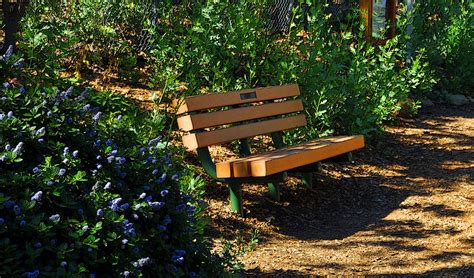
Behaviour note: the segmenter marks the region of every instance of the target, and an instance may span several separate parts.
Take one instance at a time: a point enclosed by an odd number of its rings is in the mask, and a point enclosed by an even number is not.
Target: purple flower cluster
[[[0,61],[4,62],[8,61],[13,54],[13,46],[11,45],[9,45],[5,53],[1,56],[0,57]]]
[[[133,226],[133,222],[132,224],[129,220],[125,219],[122,223],[122,226],[124,234],[128,236],[134,237],[136,236],[136,232],[134,227]]]
[[[19,142],[16,146],[12,152],[17,155],[21,155],[22,151],[23,153],[24,148],[24,144],[23,142]]]
[[[42,191],[40,191],[36,192],[31,198],[31,201],[37,201],[37,202],[41,201],[41,200],[43,193]]]
[[[35,278],[39,277],[40,273],[40,271],[39,270],[35,270],[31,272],[27,272],[24,274],[28,277],[26,278]]]
[[[3,205],[8,209],[12,207],[16,204],[15,202],[11,200],[8,200],[4,202]]]
[[[111,182],[107,182],[105,186],[104,187],[105,190],[110,190],[112,187],[112,183]]]
[[[36,131],[35,134],[37,136],[43,136],[46,131],[45,127],[42,127]]]
[[[134,267],[142,267],[147,265],[151,263],[151,259],[148,257],[144,257],[146,258],[141,258],[135,262],[132,263]]]
[[[110,208],[113,211],[117,211],[119,209],[119,205],[122,200],[123,199],[119,197],[114,199],[109,202]]]
[[[49,218],[50,221],[55,222],[59,222],[60,220],[60,215],[58,214],[53,214],[55,215],[51,215]]]
[[[51,230],[51,235],[29,243],[40,252],[42,248],[54,251],[65,244],[75,252],[81,252],[86,259],[101,252],[103,247],[100,243],[93,247],[79,245],[83,242],[73,238],[66,239],[54,233],[72,227],[82,236],[99,236],[93,223],[101,221],[105,228],[119,234],[118,251],[134,252],[132,262],[136,269],[129,269],[129,264],[121,274],[126,277],[137,275],[150,269],[161,263],[147,253],[145,242],[156,243],[170,238],[172,231],[188,232],[185,228],[180,227],[175,229],[174,225],[188,225],[186,219],[180,221],[183,214],[176,215],[174,210],[185,211],[192,206],[175,202],[179,191],[171,185],[180,177],[172,171],[171,153],[161,156],[163,150],[159,147],[162,135],[150,140],[147,147],[133,146],[122,149],[113,138],[104,137],[110,131],[101,131],[103,127],[96,124],[103,118],[110,119],[108,115],[91,106],[96,104],[71,103],[72,87],[65,91],[55,93],[45,89],[42,98],[32,90],[27,95],[40,98],[34,106],[45,116],[46,111],[51,118],[42,117],[38,120],[31,120],[30,132],[21,133],[16,142],[5,140],[6,159],[12,157],[12,164],[14,160],[12,153],[19,155],[27,152],[32,161],[24,161],[28,178],[37,179],[36,184],[42,186],[26,196],[31,202],[21,200],[16,203],[7,196],[3,206],[9,210],[0,220],[1,229],[15,229],[23,233],[35,230],[38,223],[30,213],[28,205],[35,205],[34,211],[43,210],[43,214],[49,212],[41,221],[47,221],[46,226],[54,226]],[[80,203],[62,211],[55,202],[45,202],[63,190],[85,192],[77,196]],[[177,269],[192,261],[184,250],[178,249],[171,253],[177,246],[159,250],[171,266],[170,257]],[[7,109],[0,120],[7,119],[6,124],[21,122],[23,110],[14,107]],[[60,271],[73,271],[74,266],[79,263],[72,257],[67,257],[48,266],[67,268]],[[76,171],[85,171],[88,175],[83,180],[68,185]],[[38,270],[23,272],[27,277],[37,277],[44,274],[43,266],[37,265]],[[124,120],[128,123],[132,116],[120,116],[110,122],[114,125],[124,125],[116,122]],[[158,230],[159,234],[156,238],[148,238],[145,231]],[[62,125],[67,127],[67,137],[60,133],[57,127]],[[45,157],[52,157],[50,162],[35,163]],[[86,95],[84,91],[75,101],[85,99]],[[59,150],[59,154],[42,153]],[[125,142],[136,142],[140,140],[130,140]],[[46,143],[41,146],[35,142]],[[56,121],[57,125],[48,124]],[[94,189],[90,191],[92,184]]]
[[[102,114],[102,112],[97,112],[92,118],[92,120],[96,123],[98,122]]]
[[[18,69],[22,69],[24,66],[24,60],[25,59],[21,58],[15,62],[15,63],[11,66]]]
[[[177,264],[182,264],[184,261],[184,257],[186,253],[186,251],[184,250],[175,250],[171,258],[172,261]]]
[[[58,175],[60,176],[64,176],[66,172],[66,170],[62,168],[62,169],[59,170]]]
[[[157,210],[162,208],[162,206],[163,208],[165,204],[164,202],[156,201],[154,202],[148,202],[148,205],[153,208]]]
[[[19,207],[21,206],[15,205],[13,208],[13,210],[15,214],[16,215],[20,215],[22,212],[21,208]]]
[[[162,138],[161,134],[160,136],[157,137],[149,141],[149,146],[156,146],[156,144],[160,142]]]

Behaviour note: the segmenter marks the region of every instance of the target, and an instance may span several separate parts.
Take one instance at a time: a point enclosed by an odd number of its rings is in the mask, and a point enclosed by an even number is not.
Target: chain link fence
[[[4,3],[8,3],[9,8],[23,6],[27,4],[42,5],[48,5],[55,8],[61,12],[66,12],[75,6],[93,2],[101,2],[100,11],[96,12],[101,18],[102,25],[113,27],[116,31],[118,36],[117,41],[131,41],[139,51],[147,51],[152,48],[151,41],[153,33],[149,31],[158,20],[159,14],[159,6],[165,0],[137,0],[136,3],[140,5],[139,16],[143,19],[142,22],[132,27],[126,28],[119,28],[120,24],[114,16],[117,14],[112,12],[113,6],[117,4],[116,1],[94,0],[0,0],[0,11],[7,7]],[[292,18],[293,8],[300,4],[298,0],[274,0],[273,4],[269,4],[267,11],[267,27],[270,31],[278,33],[284,33],[288,31],[290,27]],[[350,0],[326,0],[328,5],[325,12],[332,14],[331,20],[337,24],[339,22],[344,19],[347,14],[350,10],[358,5],[358,1]],[[178,0],[172,0],[172,4],[179,5],[184,1]],[[0,24],[5,23],[1,19]],[[130,28],[135,28],[131,32]]]
[[[289,0],[275,0],[274,4],[269,6],[268,11],[269,16],[270,20],[268,25],[270,30],[277,32],[287,32],[290,27],[292,15],[292,9],[297,5],[301,5],[304,11],[308,12],[308,7],[304,4],[298,3],[301,1]],[[324,3],[328,5],[325,10],[326,14],[331,14],[331,21],[337,25],[342,21],[344,21],[351,9],[358,7],[358,1],[352,0],[328,0]]]

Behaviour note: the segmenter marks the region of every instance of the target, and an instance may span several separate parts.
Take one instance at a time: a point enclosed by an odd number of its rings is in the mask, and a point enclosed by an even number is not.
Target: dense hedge
[[[193,182],[190,174],[177,164],[172,149],[162,136],[162,125],[157,125],[152,117],[140,115],[127,100],[104,93],[100,94],[70,88],[64,91],[53,87],[26,87],[19,83],[27,80],[19,76],[22,60],[13,59],[10,52],[0,57],[0,71],[4,82],[0,90],[0,263],[0,276],[82,276],[87,275],[100,277],[183,276],[204,276],[210,271],[216,271],[213,265],[214,261],[202,236],[202,224],[198,215],[202,209],[196,199],[183,190]]]
[[[408,39],[406,32],[408,18],[404,5],[400,5],[397,37],[384,46],[372,46],[366,43],[358,10],[335,19],[320,1],[296,1],[291,14],[291,27],[279,33],[269,27],[270,8],[272,1],[234,1],[231,5],[226,1],[182,1],[177,5],[172,1],[161,1],[151,8],[149,1],[120,1],[112,5],[101,0],[89,0],[64,10],[53,5],[33,5],[23,24],[24,30],[20,45],[28,54],[28,61],[50,76],[62,66],[86,73],[102,68],[118,72],[124,81],[139,81],[138,75],[151,77],[141,83],[165,93],[164,99],[206,92],[219,92],[252,87],[296,83],[300,84],[307,107],[310,124],[307,129],[294,135],[314,137],[338,133],[360,133],[372,135],[378,132],[385,122],[397,116],[400,110],[415,113],[420,104],[415,99],[426,97],[437,81],[438,88],[469,92],[472,87],[472,55],[462,55],[472,51],[472,5],[464,1],[424,1],[416,4],[413,37]],[[413,44],[413,63],[406,63],[408,40]]]
[[[415,53],[413,63],[406,65],[406,42],[397,37],[384,46],[376,47],[366,43],[357,10],[350,13],[336,29],[330,15],[326,14],[325,6],[317,3],[296,5],[293,11],[293,24],[285,33],[277,33],[268,28],[268,2],[240,1],[231,5],[224,1],[205,1],[189,6],[184,5],[163,10],[162,23],[157,28],[162,33],[156,41],[152,55],[155,69],[154,84],[159,88],[173,91],[172,97],[188,94],[199,94],[203,92],[217,92],[263,86],[297,83],[301,86],[309,121],[308,128],[292,135],[296,137],[317,137],[330,134],[351,133],[361,133],[370,136],[378,132],[385,122],[395,117],[403,106],[415,113],[417,108],[417,103],[408,99],[417,93],[431,90],[433,82],[423,50]]]
[[[440,81],[438,84],[438,89],[474,95],[474,2],[462,0],[460,1],[452,0],[428,0],[419,2],[416,6],[413,23],[414,28],[413,39],[413,44],[415,49],[425,48],[427,52],[431,67],[436,71],[436,74]]]

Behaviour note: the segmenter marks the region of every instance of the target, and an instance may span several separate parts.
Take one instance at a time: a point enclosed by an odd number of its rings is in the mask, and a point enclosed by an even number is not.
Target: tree
[[[16,39],[15,37],[17,32],[19,31],[19,26],[21,18],[24,16],[25,12],[30,0],[1,0],[1,6],[3,14],[4,21],[4,25],[3,29],[5,36],[4,43],[2,49],[2,53],[11,45],[15,48]]]

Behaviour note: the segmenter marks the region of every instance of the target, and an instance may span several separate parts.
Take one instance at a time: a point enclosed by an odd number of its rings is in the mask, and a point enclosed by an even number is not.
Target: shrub
[[[84,91],[80,93],[74,88],[63,91],[53,87],[25,87],[5,81],[0,90],[0,263],[0,276],[82,276],[86,275],[102,277],[181,276],[205,276],[208,271],[215,271],[212,257],[202,235],[203,224],[198,216],[202,208],[195,198],[179,189],[197,190],[188,185],[197,181],[178,164],[172,148],[161,135],[163,126],[152,123],[153,118],[143,117],[125,100],[116,97],[113,104],[107,102],[112,95]],[[0,71],[5,76],[10,74],[11,57],[1,56]]]
[[[122,0],[118,1],[96,0],[86,0],[79,3],[72,1],[35,0],[29,5],[27,13],[22,22],[22,32],[19,42],[20,49],[25,52],[28,61],[41,71],[41,75],[57,77],[59,72],[63,70],[75,71],[77,77],[86,74],[108,71],[107,78],[114,74],[120,79],[134,84],[139,80],[144,60],[144,51],[149,48],[149,40],[152,35],[150,29],[156,19],[153,1],[134,1]]]
[[[474,57],[474,3],[471,1],[435,0],[428,0],[418,2],[415,10],[413,23],[414,29],[413,38],[413,42],[415,49],[426,49],[431,68],[435,70],[440,80],[439,87],[443,89],[460,91],[465,93],[474,94]]]
[[[161,33],[152,52],[155,70],[154,85],[161,89],[175,93],[170,97],[208,92],[219,92],[259,86],[281,85],[287,83],[298,83],[301,88],[309,123],[307,127],[291,134],[286,140],[318,137],[326,135],[346,133],[360,133],[371,136],[378,132],[384,123],[394,118],[405,101],[411,96],[421,91],[430,91],[433,82],[422,51],[415,55],[413,64],[405,64],[406,50],[400,36],[392,40],[384,47],[374,47],[366,43],[359,19],[359,11],[354,11],[335,29],[329,16],[325,14],[325,6],[321,4],[297,4],[292,12],[293,21],[290,30],[285,34],[272,33],[267,27],[266,16],[269,12],[268,3],[255,3],[251,1],[240,1],[230,6],[223,0],[195,4],[191,7],[181,6],[162,9],[161,23],[157,28]]]
[[[359,20],[359,11],[355,10],[338,27],[337,32],[332,25],[331,16],[325,16],[323,6],[314,4],[305,14],[308,18],[307,25],[294,25],[289,34],[289,44],[293,45],[293,55],[299,58],[291,63],[296,63],[298,82],[301,86],[306,109],[308,116],[308,126],[292,136],[303,136],[313,138],[324,135],[337,134],[365,134],[370,138],[377,134],[382,128],[383,124],[397,116],[402,104],[421,92],[429,91],[433,87],[434,80],[431,75],[425,56],[423,52],[416,53],[411,64],[405,63],[406,48],[401,36],[396,37],[383,46],[373,46],[365,41],[363,26]],[[301,10],[294,10],[297,16],[303,16]]]
[[[269,1],[234,1],[231,5],[226,1],[218,1],[186,1],[178,6],[162,3],[160,7],[159,23],[156,28],[158,34],[154,43],[152,53],[154,72],[151,86],[175,90],[180,95],[191,95],[203,92],[220,92],[260,86],[277,85],[288,81],[282,78],[278,69],[282,55],[275,46],[276,36],[269,33],[265,27],[265,18]],[[186,2],[194,3],[186,6]]]
[[[162,100],[207,92],[219,92],[246,88],[294,83],[299,83],[305,100],[309,123],[308,127],[292,136],[299,137],[303,136],[311,138],[338,133],[360,133],[371,135],[379,131],[384,122],[393,119],[403,102],[421,92],[429,91],[434,84],[427,66],[424,51],[420,48],[412,64],[405,64],[406,53],[404,36],[399,36],[384,47],[373,47],[365,42],[358,11],[354,11],[335,28],[324,5],[297,1],[291,15],[292,21],[291,28],[285,33],[274,33],[269,27],[269,1],[234,1],[231,5],[226,1],[182,1],[177,5],[169,1],[161,1],[153,7],[154,20],[145,20],[132,15],[143,14],[143,5],[129,5],[127,1],[119,1],[102,5],[103,0],[93,1],[89,0],[71,6],[70,10],[53,12],[43,5],[32,6],[32,11],[24,21],[24,49],[39,49],[31,52],[31,57],[38,57],[37,61],[47,61],[52,54],[70,53],[75,49],[88,49],[87,59],[91,64],[102,65],[94,56],[104,57],[108,60],[119,60],[134,67],[137,62],[137,46],[131,38],[122,42],[123,35],[132,35],[141,28],[147,32],[151,48],[145,68],[154,71],[147,85],[163,92]],[[97,9],[109,19],[105,23],[95,18]],[[44,35],[45,43],[35,44],[40,33]],[[119,30],[122,25],[131,27],[123,32]],[[34,66],[36,59],[26,59]],[[99,33],[105,29],[110,31],[105,34]],[[68,60],[63,57],[55,60]],[[59,16],[65,14],[66,20]]]

